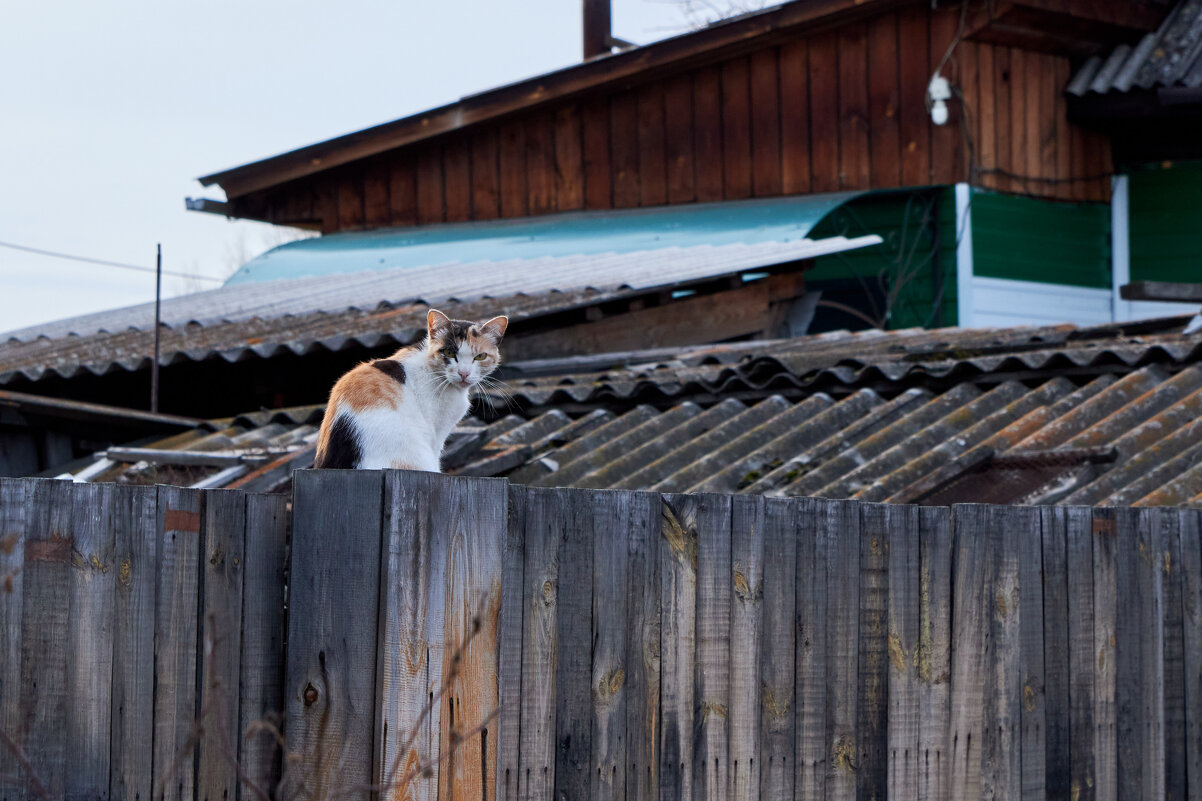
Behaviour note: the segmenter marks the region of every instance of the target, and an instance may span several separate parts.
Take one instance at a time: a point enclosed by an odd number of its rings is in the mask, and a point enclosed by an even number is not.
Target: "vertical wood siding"
[[[1108,138],[1068,123],[1063,88],[1071,74],[1068,58],[975,41],[958,41],[941,70],[955,88],[946,126],[932,126],[925,102],[927,83],[955,39],[959,21],[957,7],[912,6],[678,74],[594,96],[522,113],[464,134],[450,135],[270,191],[270,196],[238,200],[262,205],[271,220],[319,222],[324,231],[489,219],[589,209],[628,208],[794,194],[945,184],[969,180],[989,189],[1063,200],[1107,200],[1111,162]]]

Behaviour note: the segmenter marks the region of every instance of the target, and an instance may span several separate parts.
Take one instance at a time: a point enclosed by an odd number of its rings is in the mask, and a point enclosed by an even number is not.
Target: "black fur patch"
[[[440,333],[437,339],[439,353],[448,360],[454,359],[458,352],[460,345],[467,339],[474,324],[469,321],[455,320],[450,320],[448,325]]]
[[[339,416],[333,424],[326,449],[314,463],[314,467],[320,469],[353,469],[357,467],[362,457],[353,426],[346,416]]]
[[[390,376],[400,384],[404,384],[406,379],[406,375],[404,367],[400,362],[390,359],[381,359],[371,362],[371,366]]]

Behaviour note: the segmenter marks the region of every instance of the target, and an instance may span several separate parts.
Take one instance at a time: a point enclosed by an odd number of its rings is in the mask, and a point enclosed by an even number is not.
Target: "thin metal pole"
[[[156,248],[156,281],[155,304],[154,349],[154,354],[151,371],[151,397],[150,408],[152,412],[158,412],[159,384],[160,331],[161,280],[162,272],[162,262],[161,243],[157,243]]]

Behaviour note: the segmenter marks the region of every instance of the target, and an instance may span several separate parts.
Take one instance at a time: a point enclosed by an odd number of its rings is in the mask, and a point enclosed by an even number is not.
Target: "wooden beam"
[[[782,324],[792,302],[804,293],[804,281],[799,273],[784,273],[751,283],[738,289],[682,299],[662,305],[612,315],[596,321],[518,336],[506,340],[506,354],[515,361],[582,354],[697,344],[699,330],[704,339],[715,342],[748,335],[762,335]]]
[[[1135,300],[1173,302],[1181,303],[1202,302],[1202,283],[1169,282],[1151,281],[1137,281],[1125,285],[1120,288],[1120,296],[1126,300]]]
[[[237,451],[194,451],[128,447],[116,447],[106,450],[106,458],[116,462],[136,462],[143,461],[155,464],[167,464],[179,466],[204,466],[221,467],[239,465],[247,462],[264,461],[280,452],[245,453]]]
[[[986,18],[977,13],[966,22],[967,38],[999,45],[1064,55],[1086,56],[1102,52],[1120,43],[1129,43],[1141,33],[1154,30],[1163,18],[1168,6],[1156,7],[1149,3],[1123,3],[1105,2],[1077,3],[1067,12],[1052,0],[1025,0],[1020,3],[1003,3]]]

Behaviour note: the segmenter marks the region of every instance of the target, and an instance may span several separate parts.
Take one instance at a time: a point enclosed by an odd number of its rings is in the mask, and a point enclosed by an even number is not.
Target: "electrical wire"
[[[0,247],[50,257],[140,272],[155,273],[155,268],[80,256],[36,248],[9,242],[0,241]],[[224,279],[196,274],[163,270],[162,274],[170,276],[222,283]]]

